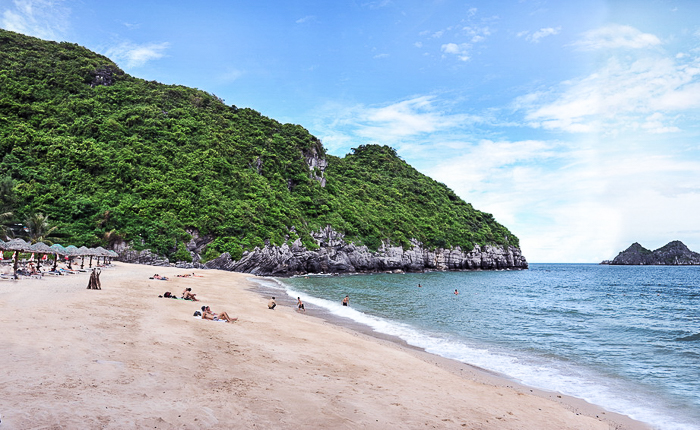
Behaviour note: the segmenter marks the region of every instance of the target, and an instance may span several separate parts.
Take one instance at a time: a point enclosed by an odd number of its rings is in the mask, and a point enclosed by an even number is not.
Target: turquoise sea
[[[396,336],[429,352],[498,372],[526,385],[571,395],[650,424],[658,429],[700,429],[700,267],[628,266],[610,266],[587,264],[532,264],[529,270],[484,272],[437,272],[418,274],[388,274],[302,277],[262,280],[268,290],[283,290],[291,297],[301,296],[309,310],[322,311],[367,325],[377,332]],[[350,307],[342,307],[341,300],[347,294],[350,298]]]

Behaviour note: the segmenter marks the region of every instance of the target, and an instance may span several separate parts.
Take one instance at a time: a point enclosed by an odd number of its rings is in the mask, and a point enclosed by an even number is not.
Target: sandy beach
[[[646,429],[643,424],[575,399],[530,389],[487,372],[326,322],[314,316],[313,308],[302,314],[286,303],[268,311],[267,299],[256,293],[249,275],[219,271],[193,271],[202,277],[176,277],[193,270],[144,266],[118,263],[101,271],[102,290],[87,290],[88,274],[81,274],[0,282],[0,344],[3,352],[0,373],[0,429],[246,428],[267,429],[457,429]],[[206,321],[192,316],[202,304],[240,319],[234,323]],[[189,286],[201,302],[158,298],[167,290],[179,295]],[[149,279],[155,272],[170,277],[168,281]]]

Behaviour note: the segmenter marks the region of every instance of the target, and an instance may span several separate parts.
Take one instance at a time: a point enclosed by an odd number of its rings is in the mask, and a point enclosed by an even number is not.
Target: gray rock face
[[[651,251],[643,247],[636,242],[624,251],[620,252],[610,264],[615,265],[700,265],[700,254],[689,250],[681,241],[673,241],[656,250]]]
[[[275,246],[269,245],[243,254],[242,259],[233,261],[228,253],[206,263],[204,267],[263,275],[275,275],[284,276],[311,273],[392,272],[418,272],[426,270],[486,270],[509,269],[528,269],[528,263],[518,247],[477,246],[472,250],[465,252],[461,248],[428,250],[415,240],[411,249],[405,250],[401,247],[384,244],[376,252],[372,252],[365,246],[359,246],[344,241],[343,235],[328,227],[313,235],[319,247],[316,251],[306,249],[299,239],[290,245]]]
[[[327,160],[319,155],[319,152],[316,147],[312,147],[303,153],[304,158],[307,165],[309,169],[312,173],[312,178],[319,182],[321,185],[321,187],[325,187],[326,181],[324,174],[328,164]],[[320,175],[318,175],[314,172],[320,172]]]
[[[166,258],[153,253],[150,250],[136,251],[132,249],[123,249],[119,254],[118,260],[130,263],[158,266],[171,266],[170,261]]]

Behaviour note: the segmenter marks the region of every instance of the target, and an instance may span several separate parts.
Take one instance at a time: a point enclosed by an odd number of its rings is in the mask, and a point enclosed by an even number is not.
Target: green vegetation
[[[227,106],[217,96],[195,89],[146,81],[129,76],[107,58],[71,43],[54,43],[0,30],[0,175],[0,212],[17,223],[44,213],[58,229],[49,233],[66,243],[90,246],[109,246],[123,239],[138,249],[149,248],[161,254],[182,257],[189,229],[214,237],[203,258],[210,259],[224,251],[239,259],[243,251],[268,242],[277,245],[300,238],[309,249],[317,247],[309,233],[327,225],[346,234],[347,238],[376,249],[383,239],[406,246],[413,237],[432,247],[461,246],[470,250],[474,244],[507,244],[518,246],[518,239],[489,215],[474,209],[445,186],[421,174],[401,160],[391,147],[363,146],[344,158],[327,156],[320,141],[299,125],[282,124],[251,109]],[[328,160],[325,188],[316,178],[322,172],[308,169],[307,160],[315,156]]]

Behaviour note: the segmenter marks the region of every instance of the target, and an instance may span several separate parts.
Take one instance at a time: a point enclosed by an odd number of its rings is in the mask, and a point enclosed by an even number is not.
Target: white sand
[[[284,305],[270,312],[266,299],[249,290],[248,275],[218,271],[195,271],[205,277],[179,278],[174,275],[193,271],[117,263],[117,267],[102,270],[102,291],[87,290],[88,274],[45,278],[41,280],[0,281],[0,412],[2,419],[1,429],[189,428],[332,429],[462,428],[473,429],[643,429],[644,425],[587,404],[550,393],[531,394],[529,390],[499,378],[491,378],[476,369],[332,325]],[[232,324],[194,319],[192,314],[202,304],[209,304],[214,312],[225,311],[241,320]],[[179,294],[189,285],[202,301],[196,303],[157,297],[167,290]],[[169,281],[148,280],[155,272],[170,277]]]

